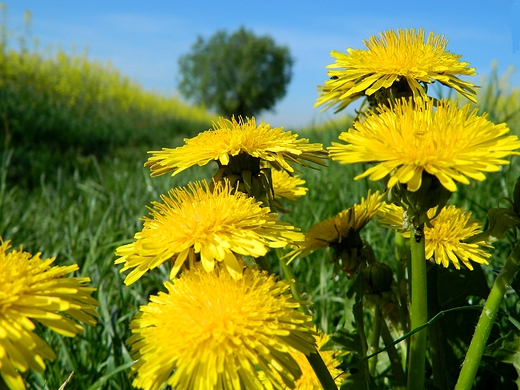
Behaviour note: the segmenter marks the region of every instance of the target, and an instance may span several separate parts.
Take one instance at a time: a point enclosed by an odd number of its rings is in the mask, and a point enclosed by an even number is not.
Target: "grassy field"
[[[150,179],[148,170],[143,167],[149,149],[178,146],[182,138],[210,128],[211,116],[199,108],[187,107],[175,100],[149,94],[127,80],[116,71],[99,64],[92,63],[82,56],[71,58],[59,51],[55,57],[44,59],[41,54],[9,51],[2,40],[0,53],[2,141],[0,157],[0,237],[33,253],[42,252],[42,257],[57,257],[56,264],[80,264],[79,275],[91,277],[99,303],[99,326],[87,328],[84,334],[73,339],[62,338],[42,329],[43,335],[58,355],[42,376],[31,373],[26,379],[29,389],[57,389],[74,370],[74,378],[66,389],[131,389],[128,367],[133,363],[124,344],[129,335],[128,324],[140,306],[148,302],[149,295],[163,289],[162,282],[168,278],[167,265],[148,273],[129,288],[123,286],[119,267],[114,265],[114,249],[130,241],[142,225],[139,218],[147,214],[146,206],[173,187],[214,175],[215,165],[192,169],[173,178],[166,176]],[[343,166],[331,161],[328,167],[320,170],[303,169],[301,173],[309,189],[308,195],[295,203],[284,203],[291,212],[281,217],[304,230],[315,223],[351,206],[371,189],[382,189],[379,183],[352,180],[362,170],[362,166]],[[316,323],[325,331],[331,332],[344,323],[348,311],[345,298],[349,283],[343,278],[333,279],[329,253],[321,251],[293,263],[297,279],[314,305]],[[513,163],[483,182],[460,187],[451,200],[473,211],[476,217],[485,222],[487,210],[512,191],[514,181],[520,176],[519,158],[514,158]],[[520,91],[508,89],[507,75],[500,79],[495,73],[485,82],[478,107],[488,112],[491,121],[506,121],[514,134],[520,134]],[[393,235],[371,223],[363,232],[364,238],[374,247],[378,258],[395,268]],[[311,128],[297,129],[300,135],[326,147],[348,128],[349,120],[344,119]],[[507,244],[497,244],[489,267],[483,267],[487,276],[492,277],[492,269],[501,265],[509,249]],[[504,305],[517,316],[516,295]],[[46,143],[40,137],[56,139],[58,144]],[[269,257],[273,269],[277,270],[277,258]]]
[[[215,116],[200,107],[186,105],[177,98],[158,95],[147,91],[107,63],[89,60],[87,53],[68,54],[63,50],[42,49],[26,33],[16,37],[7,27],[4,13],[4,22],[0,24],[0,131],[3,148],[6,144],[14,146],[11,158],[13,162],[8,174],[8,180],[18,183],[23,182],[27,185],[37,185],[41,175],[46,174],[48,166],[56,165],[66,169],[70,168],[69,162],[76,154],[101,157],[117,149],[147,146],[157,148],[187,136],[192,136],[203,128],[209,127]],[[19,49],[12,49],[15,42]],[[3,9],[0,3],[0,17]],[[30,13],[26,19],[30,22]]]

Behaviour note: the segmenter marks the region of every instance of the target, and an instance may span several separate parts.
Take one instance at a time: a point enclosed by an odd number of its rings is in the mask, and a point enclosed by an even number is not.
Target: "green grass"
[[[0,139],[8,141],[15,148],[11,157],[13,162],[7,178],[12,183],[22,182],[30,186],[37,185],[41,175],[46,173],[46,167],[55,165],[68,169],[70,164],[66,162],[78,154],[86,156],[95,155],[99,157],[112,153],[115,149],[140,147],[158,148],[175,142],[183,137],[196,135],[201,129],[210,128],[214,116],[201,107],[187,105],[175,97],[168,97],[149,92],[108,64],[90,60],[86,54],[68,54],[63,50],[41,50],[36,43],[32,44],[28,32],[17,37],[7,26],[5,6],[0,2],[0,14],[4,20],[0,23]],[[26,14],[26,28],[30,23],[30,14]],[[19,49],[13,49],[13,42],[18,41]]]
[[[92,153],[101,154],[118,146],[147,145],[158,145],[170,141],[174,136],[195,134],[200,125],[209,126],[213,117],[202,108],[185,105],[177,99],[161,96],[148,92],[122,75],[109,65],[89,60],[86,55],[67,55],[62,49],[51,55],[32,51],[8,49],[6,43],[0,41],[0,101],[2,129],[18,144],[31,145],[38,143],[62,150],[74,148],[88,154]]]

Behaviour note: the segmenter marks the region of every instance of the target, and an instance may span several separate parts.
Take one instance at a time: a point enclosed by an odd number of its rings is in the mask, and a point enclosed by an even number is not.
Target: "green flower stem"
[[[416,230],[412,229],[410,233],[411,265],[410,279],[411,283],[411,299],[410,310],[411,330],[423,325],[427,322],[427,286],[426,271],[425,248],[425,240],[422,226]],[[410,352],[408,362],[408,389],[419,390],[424,390],[425,374],[425,365],[427,330],[424,329],[411,336],[410,347]]]
[[[492,327],[495,321],[497,312],[506,290],[513,280],[520,263],[520,241],[513,250],[495,281],[483,309],[474,334],[461,369],[455,390],[471,389]]]
[[[329,371],[320,354],[316,352],[306,356],[308,361],[313,369],[324,390],[338,390],[334,380],[331,375]]]
[[[397,385],[399,389],[404,389],[406,386],[406,376],[403,369],[399,355],[394,344],[393,346],[394,341],[386,323],[383,319],[381,329],[381,336],[387,348],[387,353],[391,364],[395,379]]]
[[[337,386],[320,354],[317,351],[306,356],[308,361],[313,369],[324,390],[337,390]],[[300,302],[300,307],[303,312],[307,314],[312,314],[310,310],[307,306],[302,304],[302,295],[292,270],[284,258],[284,254],[282,250],[278,249],[276,251],[285,280],[292,280],[291,289],[294,298]]]
[[[380,307],[376,304],[374,307],[374,323],[373,321],[371,340],[369,352],[371,354],[375,352],[379,349],[379,344],[381,329],[382,315]],[[374,376],[377,364],[378,359],[378,355],[374,355],[369,361],[369,372],[371,376]]]

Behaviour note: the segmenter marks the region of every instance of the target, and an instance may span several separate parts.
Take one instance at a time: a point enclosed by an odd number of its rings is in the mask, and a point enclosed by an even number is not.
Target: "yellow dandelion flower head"
[[[95,307],[99,304],[90,294],[96,289],[85,286],[91,279],[64,276],[78,269],[77,265],[51,267],[55,258],[41,259],[39,254],[32,256],[29,252],[10,250],[9,241],[4,242],[0,237],[0,374],[9,388],[14,390],[25,389],[21,374],[30,369],[40,373],[46,369],[43,359],[53,360],[56,356],[52,349],[36,334],[34,320],[62,335],[72,337],[83,331],[83,327],[77,321],[90,325],[96,325],[96,316]]]
[[[316,337],[316,341],[318,352],[334,380],[338,390],[347,376],[343,371],[337,367],[341,364],[337,359],[341,353],[337,351],[332,351],[330,350],[324,351],[320,349],[330,340],[331,335],[325,334],[320,331]],[[294,390],[320,390],[323,388],[313,369],[305,355],[299,352],[291,352],[293,356],[302,370],[302,374],[295,382]],[[274,390],[273,384],[268,379],[263,372],[260,372],[260,377],[264,385],[267,390]],[[283,390],[290,388],[286,386],[283,386]]]
[[[133,335],[128,342],[137,361],[133,368],[137,373],[133,386],[151,390],[161,389],[166,384],[178,389],[264,389],[258,375],[257,368],[263,370],[272,379],[279,374],[286,383],[292,383],[302,372],[290,352],[298,351],[308,354],[316,349],[311,317],[297,310],[299,303],[293,299],[289,291],[290,283],[253,267],[246,268],[240,281],[235,279],[219,265],[213,273],[207,273],[199,263],[171,283],[165,282],[168,293],[160,292],[158,296],[152,296],[148,305],[141,307],[141,312],[131,323]]]
[[[349,48],[346,53],[332,51],[331,56],[335,58],[336,62],[326,67],[335,69],[328,72],[330,79],[326,81],[324,86],[320,86],[320,96],[315,106],[326,104],[326,109],[338,104],[337,112],[344,109],[348,104],[362,96],[371,95],[380,90],[389,88],[399,81],[405,81],[414,98],[426,98],[425,88],[419,83],[430,84],[437,81],[446,86],[454,89],[473,102],[476,103],[474,85],[461,79],[457,76],[476,76],[475,69],[469,67],[469,63],[460,61],[461,56],[452,53],[446,50],[448,40],[442,35],[436,35],[431,31],[426,38],[424,29],[416,30],[412,28],[385,31],[364,41],[367,50],[353,49]]]
[[[297,243],[298,247],[291,251],[287,256],[290,261],[298,257],[304,257],[319,249],[326,248],[332,245],[340,243],[353,234],[358,232],[372,219],[376,216],[380,207],[384,204],[382,201],[382,196],[377,190],[373,195],[369,189],[366,201],[363,197],[359,203],[348,209],[342,211],[333,217],[329,218],[314,225],[305,233],[305,241],[301,243]]]
[[[493,248],[483,241],[469,244],[464,241],[482,232],[482,224],[477,220],[471,217],[472,213],[452,205],[442,209],[436,217],[436,207],[429,210],[427,214],[433,227],[424,226],[425,244],[425,255],[427,259],[432,259],[438,264],[442,264],[446,269],[452,262],[456,269],[460,269],[460,260],[468,269],[473,270],[472,261],[481,264],[488,264],[487,260],[491,255],[482,248]],[[384,226],[398,230],[404,230],[408,228],[403,209],[395,205],[386,205],[379,210],[380,223]],[[409,231],[405,231],[402,236],[410,237]]]
[[[448,190],[454,192],[457,188],[455,182],[469,184],[468,178],[481,181],[485,179],[484,172],[497,172],[500,166],[510,164],[503,158],[520,153],[514,151],[520,148],[520,141],[517,136],[504,136],[510,131],[505,123],[496,125],[486,119],[486,115],[478,116],[476,110],[470,111],[469,104],[459,109],[455,102],[440,102],[438,107],[434,107],[434,102],[430,99],[417,106],[411,101],[402,99],[393,108],[379,107],[377,112],[370,112],[364,121],[354,123],[353,127],[339,136],[340,140],[345,141],[347,145],[334,142],[329,148],[331,159],[346,164],[364,162],[378,163],[359,175],[354,179],[359,179],[367,176],[372,180],[379,180],[389,176],[388,189],[398,183],[406,184],[409,191],[416,192],[421,186],[423,172],[433,175]]]
[[[152,151],[150,156],[145,166],[150,166],[152,176],[157,176],[171,171],[173,176],[195,165],[203,166],[212,161],[217,161],[222,165],[228,165],[231,158],[240,154],[246,154],[270,163],[276,169],[294,172],[293,163],[305,166],[309,163],[321,165],[326,165],[323,161],[327,155],[320,144],[310,144],[308,139],[298,138],[298,135],[284,130],[280,127],[271,128],[271,126],[263,121],[257,125],[254,117],[244,121],[241,117],[237,121],[234,117],[230,120],[221,118],[213,125],[213,129],[203,132],[190,139],[185,139],[185,145],[174,149],[164,147],[162,151]]]
[[[200,259],[205,270],[211,273],[216,262],[223,262],[233,277],[240,279],[243,267],[238,261],[241,255],[255,258],[266,254],[269,248],[283,248],[297,241],[303,241],[304,235],[291,225],[278,220],[278,214],[274,213],[253,198],[233,189],[227,181],[216,183],[212,192],[206,181],[191,183],[186,187],[176,188],[161,197],[163,202],[154,202],[150,217],[145,217],[143,229],[135,235],[136,241],[118,248],[115,255],[120,256],[114,263],[124,265],[120,272],[133,269],[125,279],[125,284],[129,285],[137,280],[146,272],[169,260],[173,263],[170,275],[172,279],[177,275],[183,265],[187,262],[191,265]]]
[[[279,170],[271,169],[271,176],[273,185],[273,189],[275,198],[284,198],[289,200],[294,201],[303,196],[307,194],[308,188],[302,187],[306,181],[295,175],[292,176],[283,170]]]

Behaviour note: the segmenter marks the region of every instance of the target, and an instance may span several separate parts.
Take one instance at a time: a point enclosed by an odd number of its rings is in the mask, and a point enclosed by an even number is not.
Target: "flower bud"
[[[384,292],[390,291],[393,280],[393,272],[391,268],[387,265],[379,262],[376,262],[368,266],[364,271],[364,274],[367,279],[367,281],[372,293],[376,294],[380,294]]]

